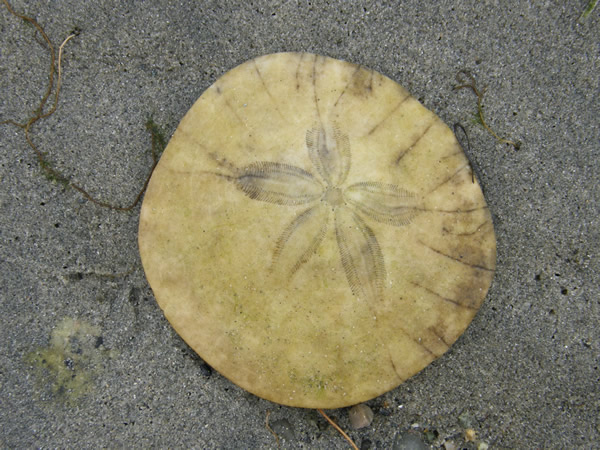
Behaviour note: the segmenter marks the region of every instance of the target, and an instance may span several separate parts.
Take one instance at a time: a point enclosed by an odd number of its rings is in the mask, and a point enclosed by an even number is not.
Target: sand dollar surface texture
[[[394,388],[436,359],[461,335],[481,305],[492,280],[495,266],[495,239],[490,212],[464,153],[449,128],[393,80],[361,66],[312,54],[284,53],[258,57],[229,71],[205,91],[181,121],[151,179],[141,210],[139,244],[145,274],[167,319],[187,343],[209,364],[240,387],[274,402],[298,407],[335,408],[363,402]]]

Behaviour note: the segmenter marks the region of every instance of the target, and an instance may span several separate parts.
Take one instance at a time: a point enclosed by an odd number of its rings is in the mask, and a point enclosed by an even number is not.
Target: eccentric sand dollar
[[[361,66],[312,54],[282,53],[255,58],[229,71],[205,91],[181,121],[151,179],[141,211],[139,245],[146,276],[167,319],[187,343],[216,370],[246,390],[276,403],[309,408],[335,408],[363,402],[394,388],[438,357],[462,334],[482,304],[495,269],[495,240],[491,215],[466,157],[449,128],[393,80]]]

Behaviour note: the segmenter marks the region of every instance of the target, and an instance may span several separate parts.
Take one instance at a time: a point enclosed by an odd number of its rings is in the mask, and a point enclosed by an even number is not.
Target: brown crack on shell
[[[477,309],[469,304],[465,304],[461,301],[463,297],[459,294],[452,298],[446,296],[434,291],[433,289],[426,286],[423,286],[415,282],[410,282],[415,286],[422,289],[440,299],[444,301],[457,306],[458,307],[472,309]],[[470,286],[464,291],[470,292]]]
[[[398,156],[395,159],[395,164],[399,164],[403,157],[404,157],[410,152],[417,147],[420,140],[424,138],[431,128],[433,124],[433,122],[426,126],[423,130],[416,133],[412,138],[412,143],[407,147],[402,149],[398,152]]]
[[[398,101],[392,110],[389,111],[386,116],[385,116],[369,130],[367,134],[369,135],[373,134],[384,124],[398,111],[399,111],[404,103],[412,98],[408,93],[407,95],[399,100]]]
[[[374,88],[374,79],[376,76],[374,71],[365,68],[359,65],[353,74],[350,82],[344,92],[350,95],[361,97],[365,97],[370,96]]]
[[[482,259],[482,252],[477,247],[469,245],[462,246],[453,244],[445,249],[439,249],[426,243],[419,241],[420,244],[435,253],[451,260],[452,260],[476,270],[481,270],[490,272],[494,272],[494,268],[483,265],[477,263],[478,259]]]

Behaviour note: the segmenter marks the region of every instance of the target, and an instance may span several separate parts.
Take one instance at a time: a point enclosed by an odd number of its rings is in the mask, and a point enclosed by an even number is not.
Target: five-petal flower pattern
[[[359,298],[370,302],[381,298],[386,276],[384,258],[376,236],[363,217],[396,227],[407,225],[418,212],[416,195],[393,184],[366,181],[344,186],[352,163],[349,138],[337,125],[329,126],[317,125],[306,132],[306,145],[310,159],[318,176],[301,168],[284,163],[261,161],[250,164],[238,170],[234,180],[237,187],[252,199],[282,205],[308,205],[288,225],[277,240],[273,256],[274,265],[283,265],[289,276],[293,276],[317,251],[326,235],[332,216],[342,265],[352,293]],[[295,239],[300,235],[304,239]]]

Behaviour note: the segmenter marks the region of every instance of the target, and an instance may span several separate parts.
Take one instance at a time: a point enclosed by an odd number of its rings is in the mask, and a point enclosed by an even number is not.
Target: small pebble
[[[368,427],[372,423],[374,415],[370,407],[364,404],[360,404],[352,407],[349,411],[349,417],[352,428],[356,430],[361,428]]]
[[[431,444],[432,443],[438,438],[439,434],[440,433],[436,431],[438,430],[427,429],[423,431],[423,435],[425,439],[426,442]]]
[[[458,448],[457,444],[453,442],[449,442],[447,441],[445,442],[444,443],[444,449],[447,450],[457,450]]]
[[[293,427],[288,419],[284,418],[273,421],[270,425],[273,430],[278,436],[280,438],[289,442],[295,441],[295,435]]]
[[[213,369],[206,363],[204,361],[200,360],[199,359],[198,365],[201,373],[205,378],[209,378],[212,374]]]
[[[408,432],[403,434],[399,433],[396,437],[394,441],[392,449],[395,450],[429,450],[429,446],[424,443],[417,434]]]
[[[474,429],[470,428],[465,430],[465,440],[469,442],[471,442],[475,441],[476,437],[476,432]]]

